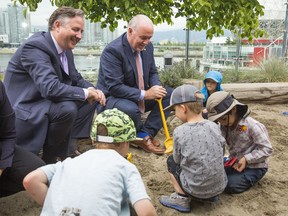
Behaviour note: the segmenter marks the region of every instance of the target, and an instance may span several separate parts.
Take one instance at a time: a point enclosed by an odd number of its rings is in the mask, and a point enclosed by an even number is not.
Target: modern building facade
[[[7,8],[0,8],[0,34],[2,35],[7,34],[8,36],[9,30],[9,21]]]
[[[28,38],[29,34],[31,31],[31,27],[30,16],[28,12],[25,17],[24,13],[27,9],[26,7],[12,4],[8,4],[7,9],[8,16],[9,30],[9,36],[8,34],[10,44],[20,44]]]
[[[280,57],[282,52],[282,47],[283,39],[254,39],[251,43],[246,39],[241,40],[240,53],[238,62],[237,60],[237,46],[237,44],[231,45],[226,44],[226,40],[224,37],[222,40],[216,39],[206,43],[203,49],[203,57],[201,63],[201,67],[200,71],[207,71],[212,69],[221,70],[230,69],[234,68],[237,61],[240,68],[241,67],[254,67],[259,65],[263,62],[270,58],[276,57]]]
[[[101,27],[101,23],[99,22],[94,23],[87,19],[85,19],[84,34],[82,39],[79,45],[86,46],[101,46],[106,45],[117,37],[118,35],[117,29],[113,32],[112,33],[108,27],[102,29]]]
[[[215,39],[209,42],[207,42],[203,49],[203,54],[202,65],[204,65],[204,71],[209,70],[208,67],[216,68],[217,66],[220,70],[222,68],[233,67],[235,64],[237,55],[236,52],[237,47],[236,44],[232,45],[226,45],[226,37],[224,37],[220,39],[215,38]],[[250,56],[253,55],[254,50],[254,46],[241,46],[240,57],[240,65],[238,65],[242,67],[244,66],[248,66],[251,62]]]

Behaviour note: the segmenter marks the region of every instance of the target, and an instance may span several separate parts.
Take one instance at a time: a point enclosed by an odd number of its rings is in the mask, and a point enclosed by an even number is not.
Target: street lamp
[[[191,18],[190,17],[189,15],[186,20],[186,50],[185,55],[186,63],[186,67],[188,67],[189,61],[189,50],[190,34],[190,29],[187,25],[187,20]]]
[[[283,57],[285,61],[286,52],[287,40],[288,23],[288,0],[287,1],[285,4],[286,6],[286,11],[285,22],[284,24],[285,26],[283,38],[282,51],[282,59]]]

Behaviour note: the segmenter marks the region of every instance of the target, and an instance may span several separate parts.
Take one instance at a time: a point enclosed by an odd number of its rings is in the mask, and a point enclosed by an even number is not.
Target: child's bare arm
[[[45,198],[47,193],[48,187],[47,182],[48,184],[48,180],[45,174],[41,169],[36,169],[38,170],[33,171],[26,176],[23,181],[23,185],[26,190],[31,197],[40,205],[43,206]]]
[[[138,201],[133,205],[135,206],[133,206],[138,216],[155,216],[157,215],[156,211],[154,207],[150,201],[149,199],[143,199]]]

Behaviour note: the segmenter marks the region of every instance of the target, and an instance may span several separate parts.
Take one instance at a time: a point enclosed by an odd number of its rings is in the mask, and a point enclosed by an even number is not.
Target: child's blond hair
[[[195,102],[188,102],[183,104],[192,112],[196,114],[198,114],[202,113],[203,107],[203,102],[199,101]],[[197,92],[193,95],[198,99],[203,99],[204,97],[204,95],[202,93],[198,92]]]

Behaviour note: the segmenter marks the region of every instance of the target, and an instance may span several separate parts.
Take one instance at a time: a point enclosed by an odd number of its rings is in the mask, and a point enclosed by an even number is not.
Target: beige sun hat
[[[207,101],[206,108],[208,112],[208,119],[212,121],[215,121],[220,118],[227,113],[234,107],[237,105],[239,108],[240,116],[242,116],[242,117],[246,114],[248,110],[248,106],[239,102],[228,92],[223,91],[219,91],[214,93],[209,96]]]

